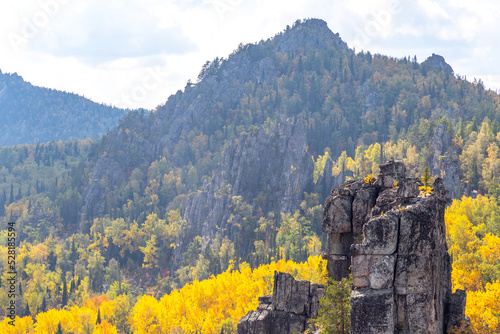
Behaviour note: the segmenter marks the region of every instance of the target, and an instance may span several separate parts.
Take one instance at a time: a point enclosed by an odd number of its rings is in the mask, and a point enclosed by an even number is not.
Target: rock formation
[[[308,319],[317,317],[318,311],[320,306],[319,302],[324,294],[324,286],[310,283],[309,281],[296,281],[290,274],[274,272],[274,280],[273,295],[267,295],[259,298],[259,305],[257,310],[248,312],[246,316],[241,319],[238,324],[237,329],[237,334],[277,334],[300,333],[304,332],[307,328],[308,324]]]
[[[440,177],[434,181],[432,194],[422,195],[419,188],[423,184],[417,179],[405,177],[405,165],[398,161],[391,161],[380,166],[380,176],[376,179],[349,181],[335,189],[326,200],[322,230],[329,235],[325,257],[329,277],[336,280],[349,276],[351,267],[353,280],[353,291],[351,297],[351,333],[442,333],[464,320],[465,292],[459,290],[451,294],[451,264],[445,237],[444,211],[447,200],[447,192]]]
[[[203,249],[214,239],[216,231],[227,230],[231,240],[235,240],[236,230],[227,222],[233,212],[230,208],[232,197],[241,196],[245,199],[253,199],[264,193],[274,200],[253,204],[266,212],[271,212],[277,210],[284,213],[293,212],[300,208],[300,204],[303,199],[303,193],[311,191],[313,186],[312,177],[314,169],[314,164],[307,149],[306,129],[302,120],[296,120],[292,117],[282,117],[280,122],[272,123],[267,127],[255,128],[250,132],[241,134],[237,139],[226,147],[210,181],[205,183],[201,191],[192,195],[187,199],[184,218],[190,226],[199,225],[202,233],[202,245]],[[179,260],[184,248],[180,242],[176,250]],[[250,248],[247,243],[252,241],[248,240],[240,244],[241,250]],[[235,222],[241,224],[239,217],[235,215]]]

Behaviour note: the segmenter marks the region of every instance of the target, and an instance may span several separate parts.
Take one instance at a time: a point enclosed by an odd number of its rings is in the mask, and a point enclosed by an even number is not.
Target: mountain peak
[[[309,19],[301,20],[299,19],[294,23],[292,27],[288,26],[283,33],[276,36],[275,39],[277,52],[288,52],[297,50],[301,48],[305,50],[313,49],[323,49],[333,47],[337,49],[344,50],[348,48],[346,43],[341,39],[338,33],[334,34],[329,28],[326,22],[320,19]]]
[[[428,57],[422,64],[423,66],[428,67],[428,69],[432,70],[436,72],[440,72],[443,71],[451,74],[454,73],[453,69],[450,65],[446,63],[445,59],[441,56],[433,53],[432,56]]]

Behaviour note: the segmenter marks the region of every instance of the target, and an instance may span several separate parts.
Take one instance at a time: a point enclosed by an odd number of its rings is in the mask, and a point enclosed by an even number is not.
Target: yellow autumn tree
[[[178,331],[188,333],[200,332],[205,333],[220,333],[222,326],[232,326],[235,331],[235,324],[250,310],[255,309],[258,305],[258,297],[272,292],[272,280],[274,271],[289,272],[297,278],[324,283],[326,264],[319,256],[310,256],[307,262],[299,263],[282,260],[268,265],[264,265],[252,270],[247,263],[240,264],[238,270],[234,270],[232,262],[224,273],[203,281],[195,281],[165,296],[159,301],[152,296],[144,295],[135,304],[129,317],[129,322],[134,333],[162,333]]]

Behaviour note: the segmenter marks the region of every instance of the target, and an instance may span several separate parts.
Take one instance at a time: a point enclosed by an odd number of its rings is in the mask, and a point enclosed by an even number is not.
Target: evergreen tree
[[[49,271],[55,271],[56,269],[57,260],[57,256],[52,249],[49,254],[47,259],[48,263],[48,267]]]
[[[58,324],[58,328],[56,334],[64,334],[63,330],[62,332],[62,327],[60,321]]]
[[[39,313],[45,312],[47,311],[47,307],[46,298],[47,297],[43,296],[42,303],[39,309]]]
[[[349,279],[344,278],[340,281],[330,281],[324,298],[322,298],[320,302],[321,306],[316,323],[322,326],[322,333],[329,334],[345,334],[350,333],[350,299],[352,287],[352,278],[347,278]]]
[[[31,316],[30,308],[29,307],[29,303],[27,302],[26,304],[26,308],[24,310],[24,316]]]
[[[11,183],[10,191],[9,204],[13,203],[14,201],[14,190],[13,183]]]
[[[101,324],[101,321],[100,308],[98,308],[98,313],[97,318],[96,325]]]
[[[423,170],[421,178],[421,181],[427,189],[428,188],[430,187],[432,182],[433,182],[433,179],[430,173],[430,170],[428,166],[426,166]]]
[[[63,307],[67,305],[68,299],[67,285],[65,277],[63,279],[63,283],[62,300],[62,305]]]

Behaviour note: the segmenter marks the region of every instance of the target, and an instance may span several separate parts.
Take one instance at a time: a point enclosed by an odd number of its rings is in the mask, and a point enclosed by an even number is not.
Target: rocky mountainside
[[[378,174],[380,163],[392,157],[405,160],[410,175],[419,175],[427,165],[433,175],[441,175],[445,187],[453,198],[475,192],[498,194],[498,154],[494,154],[500,143],[500,97],[484,89],[479,82],[471,83],[453,74],[453,70],[438,54],[421,63],[414,58],[399,59],[352,50],[321,20],[311,19],[297,22],[271,38],[253,44],[241,45],[226,59],[217,58],[204,64],[196,81],[169,97],[165,105],[152,112],[131,111],[122,118],[118,125],[84,151],[75,150],[76,144],[13,148],[0,151],[0,161],[9,161],[0,182],[0,205],[4,203],[4,219],[9,212],[18,213],[20,224],[24,221],[34,229],[32,236],[45,234],[29,217],[30,204],[42,199],[50,207],[52,227],[58,237],[70,237],[70,231],[88,234],[98,229],[112,246],[101,252],[107,263],[115,257],[124,266],[147,268],[151,277],[171,276],[170,286],[179,285],[225,271],[233,262],[244,261],[254,266],[281,258],[303,261],[311,254],[318,254],[328,242],[321,232],[322,204],[333,188],[344,182]],[[124,244],[116,231],[121,229],[129,236],[143,231],[147,237]],[[29,171],[29,179],[20,175],[20,170]],[[43,187],[33,187],[41,182],[41,177],[47,180]],[[1,92],[4,100],[8,89]]]
[[[102,136],[117,125],[120,118],[124,116],[127,111],[96,103],[77,95],[46,88],[38,87],[32,85],[16,74],[8,74],[0,72],[0,113],[2,121],[0,125],[0,146],[5,146],[42,143],[52,141],[89,138]]]
[[[131,212],[131,219],[146,220],[148,199],[140,199],[152,180],[146,170],[165,158],[165,176],[170,170],[184,181],[189,179],[189,189],[176,186],[159,193],[158,213],[164,217],[171,208],[180,208],[186,222],[176,250],[174,269],[180,264],[182,254],[195,236],[201,236],[202,250],[217,236],[227,236],[234,242],[245,228],[250,235],[236,245],[237,253],[248,256],[253,248],[252,242],[256,220],[271,213],[279,220],[281,213],[292,213],[299,209],[305,193],[316,193],[320,204],[332,188],[346,178],[372,172],[369,164],[356,159],[357,168],[341,165],[331,160],[345,151],[353,158],[370,144],[383,140],[405,140],[406,147],[416,146],[419,161],[412,160],[414,173],[428,164],[433,167],[433,174],[443,174],[445,185],[454,197],[463,191],[460,181],[459,150],[452,140],[454,124],[460,119],[471,120],[474,109],[492,97],[485,93],[474,92],[474,97],[456,104],[451,96],[459,98],[458,87],[464,93],[473,89],[453,75],[453,69],[437,54],[420,64],[409,59],[397,60],[367,53],[356,54],[321,20],[312,19],[298,22],[273,38],[253,44],[242,45],[226,59],[218,58],[204,65],[196,83],[189,83],[184,89],[171,96],[163,107],[150,114],[132,112],[90,152],[88,163],[92,178],[83,193],[85,220],[108,214],[116,216],[116,208],[112,214],[109,207],[118,208],[119,212]],[[327,149],[334,155],[326,160],[317,181],[313,180],[314,158]],[[252,224],[246,223],[236,207],[235,198],[242,205],[249,205]],[[392,81],[398,71],[412,75]],[[143,186],[126,192],[136,180]],[[381,147],[379,161],[370,162],[375,166],[385,157]]]

